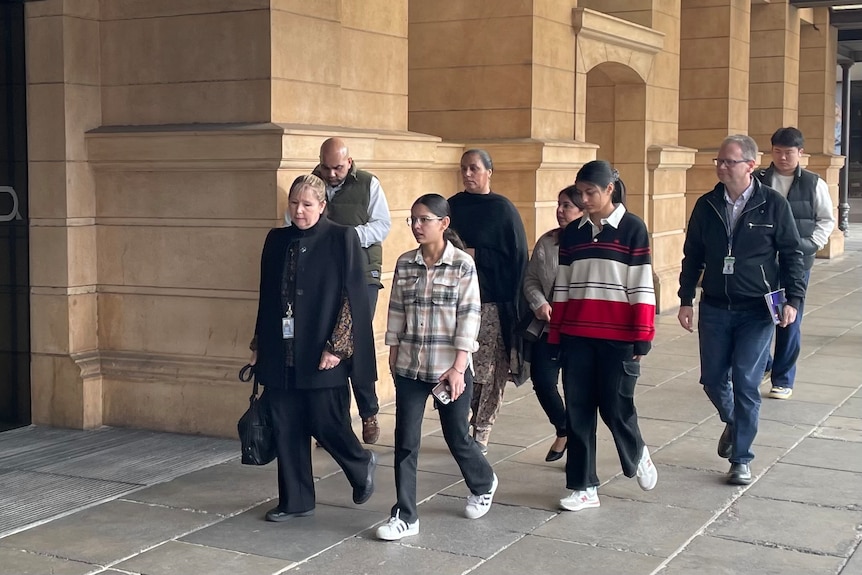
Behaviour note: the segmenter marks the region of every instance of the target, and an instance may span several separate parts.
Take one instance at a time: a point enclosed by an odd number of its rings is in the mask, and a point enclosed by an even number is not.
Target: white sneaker
[[[472,494],[467,497],[467,504],[465,510],[465,516],[470,519],[477,519],[485,515],[489,510],[492,503],[493,496],[498,486],[498,477],[494,474],[492,486],[489,492],[481,495],[474,495]]]
[[[595,508],[600,506],[600,502],[598,496],[596,487],[588,487],[586,490],[574,491],[567,497],[560,500],[560,508],[571,511],[579,511],[588,508]]]
[[[417,535],[419,532],[419,523],[418,518],[414,523],[409,524],[399,518],[399,511],[396,511],[396,515],[390,518],[387,523],[377,528],[376,533],[377,538],[382,540],[391,541],[399,540],[404,537]]]
[[[652,461],[648,450],[645,444],[643,451],[642,456],[638,464],[637,473],[637,480],[640,487],[646,491],[652,490],[656,485],[658,477],[657,470]]]

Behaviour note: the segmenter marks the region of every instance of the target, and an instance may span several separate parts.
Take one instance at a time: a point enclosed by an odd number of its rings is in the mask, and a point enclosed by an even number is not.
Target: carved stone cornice
[[[170,355],[141,352],[112,350],[92,350],[70,355],[80,369],[83,379],[98,378],[127,381],[150,382],[169,382],[224,383],[238,382],[237,375],[244,362],[233,358]]]

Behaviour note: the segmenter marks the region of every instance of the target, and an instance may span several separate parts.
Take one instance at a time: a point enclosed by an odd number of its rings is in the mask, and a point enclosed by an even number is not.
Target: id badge
[[[735,257],[731,256],[726,256],[723,261],[723,275],[734,275],[734,269]]]
[[[282,317],[282,323],[283,339],[290,339],[294,338],[294,317]]]

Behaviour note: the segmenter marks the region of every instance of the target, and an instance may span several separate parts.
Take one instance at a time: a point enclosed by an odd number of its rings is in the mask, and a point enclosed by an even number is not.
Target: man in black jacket
[[[768,169],[760,171],[757,176],[760,181],[776,190],[788,200],[800,236],[804,267],[804,280],[807,287],[816,252],[827,244],[834,227],[833,205],[826,182],[815,173],[801,168],[800,159],[803,152],[804,141],[802,133],[795,127],[785,127],[777,130],[771,137],[771,150],[772,162]],[[801,328],[803,307],[799,307],[796,321],[786,327],[776,329],[774,358],[766,365],[767,374],[764,380],[771,379],[770,398],[787,399],[791,397],[795,380],[796,364],[801,348]]]
[[[700,344],[701,384],[726,425],[718,444],[718,454],[732,462],[727,478],[730,484],[747,484],[751,482],[750,462],[754,457],[751,447],[756,434],[761,400],[759,386],[767,359],[774,326],[773,317],[764,296],[781,286],[785,289],[786,302],[775,322],[784,327],[794,322],[805,293],[799,235],[788,202],[777,192],[752,177],[757,161],[757,146],[753,139],[743,134],[725,138],[715,161],[719,185],[699,198],[690,217],[684,246],[679,295],[681,302],[678,318],[683,328],[693,332],[693,301],[698,280],[703,276],[698,326]]]

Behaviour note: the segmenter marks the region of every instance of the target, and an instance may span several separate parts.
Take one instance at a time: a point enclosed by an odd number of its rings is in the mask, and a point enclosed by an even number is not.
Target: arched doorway
[[[616,62],[604,62],[591,69],[587,74],[586,141],[599,145],[596,158],[610,162],[620,173],[633,196],[643,196],[646,158],[646,83],[632,68]],[[643,215],[643,207],[633,206],[636,212]]]

